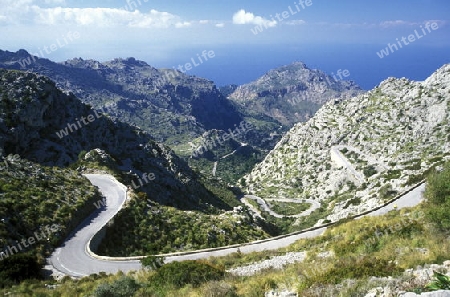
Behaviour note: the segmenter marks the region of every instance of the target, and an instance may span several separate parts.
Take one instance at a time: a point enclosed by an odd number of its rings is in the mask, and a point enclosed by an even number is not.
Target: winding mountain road
[[[240,200],[247,205],[250,203],[245,203],[245,199],[251,199],[256,201],[264,211],[268,212],[271,215],[278,218],[290,217],[295,218],[306,216],[312,213],[312,212],[320,207],[320,203],[314,200],[310,199],[293,199],[283,198],[277,199],[273,198],[269,199],[263,199],[257,196],[253,195],[246,195]],[[293,203],[307,203],[312,204],[310,208],[304,211],[299,214],[293,215],[281,215],[273,211],[267,203],[266,201],[275,201]],[[257,216],[261,216],[260,212],[256,210]],[[253,204],[251,208],[254,212]]]
[[[88,247],[91,239],[121,208],[126,199],[126,188],[111,176],[107,175],[90,174],[86,176],[94,185],[98,187],[106,198],[106,207],[98,210],[86,219],[48,259],[48,263],[61,273],[75,277],[80,277],[99,272],[114,273],[120,271],[124,272],[142,269],[138,257],[122,258],[114,258],[97,256],[90,252]],[[166,262],[200,259],[222,256],[239,251],[246,253],[276,249],[288,246],[299,239],[315,237],[323,233],[327,227],[321,227],[312,230],[297,232],[293,234],[280,236],[265,240],[261,240],[241,245],[235,245],[221,248],[200,250],[191,252],[175,253],[159,255],[164,257]],[[394,202],[379,209],[374,215],[383,214],[394,208],[394,204],[399,208],[417,205],[422,199],[422,193],[426,185],[422,184]]]
[[[365,176],[356,170],[350,161],[341,153],[340,148],[344,148],[346,146],[335,146],[331,148],[331,152],[341,161],[338,163],[342,163],[347,170],[362,184],[365,180]]]
[[[53,267],[64,274],[76,277],[79,277],[103,271],[109,273],[114,273],[120,271],[126,271],[140,269],[140,261],[105,261],[94,258],[88,252],[87,247],[92,237],[121,209],[123,204],[126,200],[126,187],[121,184],[113,177],[108,175],[92,174],[84,175],[96,186],[97,186],[106,198],[106,206],[97,210],[82,222],[72,234],[68,238],[61,247],[57,248],[48,260]]]

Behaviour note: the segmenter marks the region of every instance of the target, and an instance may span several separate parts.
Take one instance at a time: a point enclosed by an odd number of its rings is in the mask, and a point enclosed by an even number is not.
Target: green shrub
[[[40,277],[41,266],[38,264],[38,260],[36,256],[30,253],[19,253],[10,256],[7,258],[0,261],[0,287],[7,287],[26,279],[39,279]]]
[[[162,257],[152,256],[148,256],[140,260],[142,265],[146,268],[155,270],[163,266],[164,262]]]
[[[364,174],[367,178],[372,176],[373,175],[377,173],[377,172],[376,168],[372,165],[368,165],[370,166],[365,167],[363,171]]]
[[[203,283],[214,280],[222,280],[226,271],[222,268],[216,267],[206,262],[190,260],[189,261],[177,262],[173,262],[165,265],[158,269],[155,275],[151,278],[151,282],[157,286],[162,287],[168,285],[177,288],[181,288],[190,283],[194,287],[198,287]]]
[[[420,174],[416,175],[410,175],[408,178],[407,183],[406,181],[405,185],[412,185],[417,183],[423,180],[424,179],[424,175],[423,174]]]
[[[209,297],[236,297],[238,296],[236,292],[236,287],[233,286],[225,282],[224,282],[213,281],[206,283],[202,291],[202,295],[200,296]]]
[[[348,200],[343,208],[345,209],[349,207],[350,205],[354,205],[356,206],[361,204],[361,199],[360,197],[356,197],[352,199],[350,199]]]
[[[401,177],[401,170],[388,170],[388,171],[385,177],[386,177],[387,180],[397,179]]]
[[[427,208],[426,215],[428,219],[436,225],[439,229],[443,230],[449,230],[450,226],[450,163],[448,163],[444,166],[444,170],[441,172],[435,172],[429,175],[426,188],[425,195],[427,199]]]
[[[320,269],[311,277],[306,279],[302,287],[309,286],[313,284],[337,284],[346,279],[363,279],[372,276],[385,277],[394,275],[402,270],[393,263],[394,262],[383,259],[379,259],[372,257],[347,257],[336,260],[332,268],[328,269]]]
[[[281,215],[286,215],[288,216],[292,215],[296,215],[305,211],[309,209],[312,206],[308,203],[292,203],[288,202],[272,201],[274,202],[270,202],[271,207],[274,212]]]
[[[140,286],[132,277],[123,276],[111,284],[105,283],[100,284],[95,290],[93,294],[94,297],[126,297],[133,296],[140,287]]]
[[[415,163],[411,165],[404,168],[406,170],[420,170],[421,168],[421,163],[420,159],[418,159],[420,160]]]
[[[379,195],[381,199],[388,200],[394,197],[397,193],[397,191],[393,190],[392,189],[392,185],[389,183],[388,183],[381,187],[379,191]]]
[[[435,280],[434,280],[429,284],[425,287],[428,289],[433,291],[442,290],[450,290],[450,277],[438,272],[434,271],[434,276]]]
[[[443,158],[443,156],[435,156],[437,157],[433,157],[429,159],[429,161],[430,163],[441,162]]]

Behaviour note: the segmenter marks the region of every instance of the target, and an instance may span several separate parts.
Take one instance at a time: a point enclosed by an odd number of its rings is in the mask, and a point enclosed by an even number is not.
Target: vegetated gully
[[[110,175],[100,174],[85,174],[93,185],[97,186],[106,198],[106,207],[96,211],[83,221],[69,236],[61,247],[57,248],[47,260],[52,267],[60,273],[74,277],[81,277],[100,272],[113,273],[120,271],[124,272],[141,269],[140,257],[131,257],[115,258],[95,255],[91,250],[91,241],[95,236],[115,215],[122,207],[127,198],[126,187]],[[311,228],[293,233],[272,238],[239,245],[239,244],[218,248],[198,250],[189,252],[162,254],[165,262],[201,259],[224,256],[238,251],[246,253],[277,249],[288,246],[299,239],[320,236],[333,222],[320,227]],[[362,215],[380,215],[394,209],[414,206],[421,202],[425,184],[421,183],[406,193],[398,197],[395,201],[377,208]]]

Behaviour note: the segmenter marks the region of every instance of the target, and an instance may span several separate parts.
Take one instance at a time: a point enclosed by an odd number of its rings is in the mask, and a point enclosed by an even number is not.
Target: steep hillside
[[[251,90],[240,95],[235,86],[224,87],[219,91],[213,82],[170,69],[157,69],[142,61],[131,58],[101,62],[77,58],[60,63],[32,56],[23,49],[15,53],[6,51],[0,51],[0,67],[8,69],[27,70],[44,75],[55,81],[57,86],[67,92],[71,92],[94,109],[108,114],[111,119],[137,126],[150,135],[156,140],[170,146],[179,156],[187,160],[190,166],[207,176],[233,184],[268,153],[293,124],[310,116],[326,101],[344,94],[356,92],[360,89],[351,82],[338,82],[320,71],[307,69],[304,64],[298,63],[271,71],[252,85]],[[244,122],[254,124],[253,130],[208,150],[209,154],[202,154],[194,158],[190,158],[202,143],[211,141],[210,135],[223,134]],[[262,96],[255,106],[249,106],[247,100],[254,98],[254,91]],[[235,91],[233,101],[227,100],[224,94],[229,94]],[[237,150],[238,143],[247,144]],[[249,86],[243,86],[238,90],[246,90]]]
[[[211,150],[197,159],[189,160],[189,164],[195,168],[199,168],[202,172],[214,174],[228,182],[234,182],[241,176],[246,173],[274,147],[284,133],[290,129],[294,124],[308,120],[324,104],[330,100],[342,100],[363,92],[353,81],[337,80],[322,71],[308,68],[304,63],[296,62],[295,63],[271,70],[266,74],[252,83],[240,86],[232,85],[221,87],[220,91],[234,103],[246,122],[251,123],[255,128],[237,139],[237,142],[227,142],[228,150]],[[201,138],[195,139],[193,143],[211,142],[211,133],[205,133]],[[239,142],[245,144],[240,146]],[[344,75],[349,75],[346,71]],[[195,148],[199,148],[198,144]]]
[[[450,164],[448,163],[441,172],[433,172],[427,179],[425,201],[414,207],[394,210],[380,216],[369,216],[330,226],[324,233],[313,238],[302,239],[285,248],[248,253],[237,252],[221,257],[212,257],[207,260],[172,262],[159,267],[156,263],[161,263],[158,258],[148,257],[144,262],[149,269],[144,269],[138,273],[133,272],[126,275],[120,272],[115,275],[98,274],[78,279],[64,278],[60,281],[23,282],[19,285],[5,289],[0,289],[0,294],[27,296],[44,295],[73,296],[79,294],[98,296],[113,296],[115,291],[120,296],[186,296],[190,297],[205,296],[346,296],[417,296],[409,292],[423,293],[419,296],[442,296],[442,292],[424,293],[447,287],[450,271],[448,230],[450,207]],[[436,276],[435,271],[448,276]]]
[[[157,69],[150,66],[146,63],[133,58],[117,59],[103,63],[96,61],[77,58],[60,63],[56,63],[49,60],[30,56],[24,49],[14,53],[0,50],[0,67],[9,69],[28,70],[47,76],[56,82],[59,88],[73,93],[84,102],[106,112],[113,118],[132,125],[138,126],[149,133],[157,140],[174,147],[186,143],[210,129],[218,129],[225,130],[239,123],[242,119],[227,99],[222,95],[211,81],[188,75],[172,69]]]
[[[227,100],[211,81],[192,76],[170,69],[157,69],[133,58],[119,59],[101,63],[97,61],[78,58],[58,63],[32,56],[23,49],[15,53],[0,50],[0,67],[10,69],[27,70],[47,76],[56,82],[57,86],[67,92],[71,92],[84,102],[90,105],[97,111],[108,114],[111,119],[139,127],[156,140],[170,146],[179,156],[188,160],[193,168],[209,177],[212,176],[213,164],[224,155],[230,154],[233,150],[222,152],[230,145],[222,145],[209,149],[215,159],[208,159],[201,155],[194,159],[189,159],[197,148],[194,144],[209,140],[205,137],[211,133],[222,133],[237,126],[244,120],[231,101]],[[275,131],[279,123],[267,123],[263,121],[251,134],[243,134],[235,140],[247,143],[250,150],[263,157],[276,143],[280,137],[274,138],[266,135],[266,131]],[[250,169],[260,158],[250,160],[242,167],[230,170],[236,162],[248,156],[240,151],[221,161],[219,165],[224,165],[222,170],[217,171],[217,178],[233,183]],[[249,119],[248,122],[255,122],[259,120]]]
[[[242,183],[247,185],[246,191],[267,198],[275,197],[304,198],[314,199],[322,203],[321,216],[330,220],[336,220],[374,207],[406,189],[411,185],[422,180],[424,173],[450,156],[450,127],[449,123],[450,91],[450,65],[445,65],[423,82],[415,82],[404,78],[400,79],[389,78],[368,93],[343,101],[332,101],[323,106],[312,119],[305,123],[296,124],[282,139],[271,153],[247,175]]]
[[[20,258],[19,254],[29,252],[37,256],[37,260],[40,264],[44,264],[44,257],[49,255],[49,252],[64,240],[67,235],[86,217],[95,210],[94,202],[100,200],[101,196],[95,187],[77,171],[68,168],[46,167],[26,160],[17,155],[10,155],[2,157],[0,172],[0,260],[8,259],[10,261]]]
[[[123,255],[153,253],[209,247],[245,242],[268,237],[268,233],[260,227],[268,225],[253,219],[252,215],[240,205],[234,194],[219,184],[203,181],[187,164],[164,145],[154,142],[148,134],[138,128],[114,121],[79,101],[73,94],[68,95],[57,89],[54,82],[45,77],[30,73],[0,69],[0,149],[6,160],[0,170],[0,232],[3,236],[0,242],[0,252],[2,257],[21,252],[11,247],[15,240],[28,236],[43,225],[57,224],[58,230],[48,235],[48,243],[42,241],[37,246],[41,262],[43,254],[60,243],[75,226],[95,209],[101,208],[102,200],[97,190],[82,176],[80,172],[110,172],[128,187],[131,199],[109,226],[101,251],[108,255]],[[194,236],[190,231],[194,225],[197,231]],[[199,224],[189,221],[194,215]],[[153,229],[158,225],[158,232]]]
[[[67,95],[57,89],[54,83],[47,78],[33,74],[0,69],[0,118],[0,147],[5,154],[18,154],[23,158],[46,166],[67,166],[76,162],[79,157],[85,157],[85,153],[95,149],[97,153],[86,155],[87,157],[98,156],[97,161],[112,170],[118,175],[122,175],[125,183],[133,187],[146,174],[154,175],[154,181],[145,183],[138,189],[147,193],[155,201],[185,209],[196,209],[211,210],[211,205],[219,208],[230,209],[228,205],[219,199],[202,185],[187,164],[176,156],[168,147],[153,141],[149,135],[137,128],[113,120],[82,103],[74,95]]]
[[[256,81],[236,88],[227,98],[237,103],[241,107],[243,114],[254,115],[258,115],[263,114],[277,121],[289,129],[296,123],[305,121],[312,117],[321,106],[332,99],[340,100],[346,98],[362,93],[361,88],[351,81],[338,80],[317,69],[309,69],[304,63],[298,62],[271,70]],[[344,78],[349,75],[346,71],[344,75],[340,73],[340,77]]]

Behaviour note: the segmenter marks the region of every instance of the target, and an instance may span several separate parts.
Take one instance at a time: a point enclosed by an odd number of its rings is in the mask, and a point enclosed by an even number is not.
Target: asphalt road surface
[[[87,251],[87,246],[90,239],[119,211],[126,199],[126,188],[109,175],[99,175],[93,174],[86,176],[92,183],[99,188],[106,198],[106,207],[95,212],[82,223],[65,242],[61,247],[57,248],[48,260],[51,265],[61,273],[75,277],[79,277],[101,272],[114,273],[120,270],[124,272],[141,269],[141,263],[137,260],[128,260],[124,261],[110,260],[102,260],[92,257]],[[202,251],[180,255],[165,255],[165,262],[199,259],[204,259],[213,256],[225,256],[238,250],[245,253],[276,249],[288,246],[298,240],[304,238],[309,238],[318,236],[326,230],[326,226],[315,230],[266,241],[258,241],[237,247],[226,248],[210,251]],[[373,215],[377,215],[385,213],[392,209],[397,208],[397,209],[417,205],[422,199],[422,193],[424,189],[424,185],[422,185],[392,203],[373,213]]]
[[[96,186],[97,186],[106,198],[106,206],[96,211],[83,222],[69,237],[61,247],[57,248],[48,261],[54,268],[63,273],[70,276],[79,277],[101,272],[114,273],[120,270],[125,271],[140,269],[140,261],[106,261],[95,259],[88,254],[86,248],[90,239],[119,211],[126,199],[126,188],[111,176],[107,175],[91,174],[87,174],[86,177]]]
[[[244,197],[245,199],[241,199],[241,203],[247,199],[251,199],[256,201],[264,211],[268,212],[271,215],[278,218],[288,217],[297,218],[309,215],[316,209],[320,208],[320,203],[314,200],[308,199],[289,199],[285,198],[275,199],[265,199],[268,201],[275,201],[293,203],[308,203],[312,206],[307,210],[299,214],[293,215],[281,215],[273,211],[263,198],[253,195],[245,195]],[[255,209],[252,204],[251,210],[252,209],[255,213]],[[257,215],[261,216],[260,212],[256,211]],[[251,205],[250,203],[246,203],[247,205]]]

